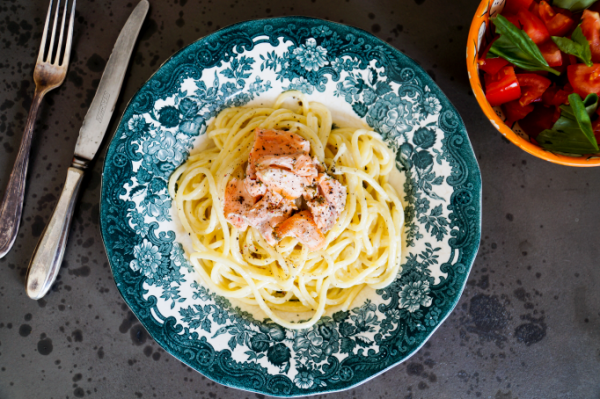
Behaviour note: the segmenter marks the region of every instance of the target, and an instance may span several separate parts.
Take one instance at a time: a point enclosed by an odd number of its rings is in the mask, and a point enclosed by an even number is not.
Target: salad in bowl
[[[598,160],[600,135],[600,113],[598,97],[600,89],[600,3],[595,0],[555,0],[551,3],[545,0],[506,0],[483,4],[485,13],[478,12],[469,36],[476,41],[475,46],[468,45],[468,62],[471,83],[479,103],[497,128],[506,135],[507,129],[515,134],[506,136],[530,153],[554,162],[575,165],[596,165]],[[480,18],[488,18],[480,25],[476,24]]]

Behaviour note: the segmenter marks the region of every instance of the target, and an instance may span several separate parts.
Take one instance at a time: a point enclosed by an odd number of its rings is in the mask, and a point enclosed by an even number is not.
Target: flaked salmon
[[[304,198],[308,207],[313,215],[315,221],[318,227],[324,232],[329,231],[333,226],[343,210],[345,206],[347,193],[345,187],[335,179],[322,172],[317,178],[314,185],[309,187],[305,191]]]
[[[254,227],[259,231],[265,240],[269,245],[274,246],[277,244],[278,240],[274,234],[274,228],[279,224],[283,222],[289,218],[292,212],[291,207],[288,212],[281,216],[277,216],[265,221]]]
[[[333,205],[329,203],[324,196],[319,194],[315,196],[311,199],[306,201],[306,203],[313,216],[314,219],[317,225],[322,232],[327,232],[332,228],[336,221],[339,215],[337,213]]]
[[[244,231],[248,226],[245,215],[256,203],[256,198],[249,194],[244,183],[240,180],[236,178],[232,178],[227,184],[225,192],[224,213],[227,220],[238,229]]]
[[[252,207],[245,212],[245,221],[259,231],[270,245],[275,245],[278,241],[272,236],[273,228],[278,224],[286,220],[291,214],[294,209],[297,209],[293,201],[287,200],[280,195],[272,192],[267,192],[265,196]]]
[[[305,190],[305,186],[309,185],[310,181],[305,177],[300,176],[288,170],[280,168],[273,168],[261,168],[256,171],[257,179],[263,182],[269,192],[271,191],[291,200],[301,197]]]
[[[255,128],[255,140],[251,151],[249,157],[246,173],[250,179],[255,179],[256,165],[260,158],[267,156],[280,156],[298,154],[303,154],[308,155],[310,150],[310,142],[304,139],[300,136],[292,132]]]
[[[310,250],[319,250],[325,245],[325,237],[316,224],[310,211],[302,211],[295,214],[280,224],[275,229],[274,234],[277,238],[282,239],[289,236],[295,237],[300,242],[305,245],[307,245]]]
[[[282,206],[284,199],[281,195],[268,191],[267,193],[249,209],[245,213],[246,220],[253,225],[257,225],[263,221],[275,217],[283,215],[285,211]]]
[[[297,154],[283,155],[266,155],[257,160],[256,169],[272,167],[278,167],[287,169],[299,176],[314,178],[318,177],[318,169],[319,161],[311,159],[309,155],[302,153],[295,153]]]
[[[316,180],[319,186],[319,191],[334,208],[338,216],[340,215],[345,207],[346,203],[346,199],[347,195],[346,188],[337,180],[324,173],[318,175]]]
[[[254,144],[249,156],[246,177],[242,180],[234,178],[226,186],[224,209],[227,220],[240,230],[245,230],[249,225],[259,231],[269,245],[275,246],[283,237],[292,236],[312,250],[321,249],[326,241],[323,233],[330,230],[345,207],[346,201],[346,187],[325,173],[325,168],[316,158],[310,159],[310,143],[298,135],[292,132],[263,129],[256,129]],[[303,198],[309,209],[294,213],[302,204]]]
[[[250,179],[249,177],[246,177],[243,181],[249,194],[256,197],[265,195],[267,191],[266,185],[262,182],[263,181]]]

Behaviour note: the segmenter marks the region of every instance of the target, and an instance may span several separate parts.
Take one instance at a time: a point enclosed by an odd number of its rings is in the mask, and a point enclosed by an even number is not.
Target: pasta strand
[[[330,306],[339,306],[346,311],[362,289],[368,286],[377,289],[389,285],[398,274],[401,251],[401,231],[404,221],[404,213],[398,194],[388,181],[395,164],[395,156],[377,133],[364,129],[332,128],[332,115],[325,105],[308,101],[307,96],[294,90],[280,94],[273,107],[242,107],[223,110],[208,127],[207,134],[214,146],[192,156],[172,174],[167,188],[177,208],[176,213],[186,232],[191,236],[194,252],[190,254],[190,260],[203,283],[217,294],[229,298],[235,298],[247,304],[259,306],[273,321],[288,329],[304,329],[313,326]],[[227,222],[223,214],[225,186],[233,176],[242,176],[253,141],[253,132],[256,127],[290,130],[310,141],[312,154],[329,167],[329,171],[346,187],[348,194],[345,208],[334,226],[325,234],[326,244],[323,249],[311,252],[294,238],[286,238],[272,248],[252,226],[242,233]],[[313,312],[309,320],[298,322],[287,321],[279,312]]]

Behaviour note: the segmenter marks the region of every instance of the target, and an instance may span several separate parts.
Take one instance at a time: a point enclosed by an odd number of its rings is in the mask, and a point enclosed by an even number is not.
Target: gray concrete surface
[[[259,0],[252,2],[233,0],[151,0],[151,11],[142,32],[111,127],[112,132],[128,100],[167,57],[180,48],[217,29],[242,20],[283,15],[307,15],[338,21],[368,30],[418,61],[435,79],[463,116],[480,164],[483,180],[483,226],[481,247],[467,287],[455,311],[415,357],[360,387],[328,398],[600,398],[600,267],[599,263],[600,169],[579,169],[553,165],[533,157],[504,140],[488,122],[471,93],[465,66],[465,41],[477,0]],[[229,389],[204,378],[167,354],[150,338],[124,304],[112,280],[98,226],[100,175],[106,144],[85,179],[60,277],[52,292],[38,303],[28,299],[23,286],[27,263],[61,189],[80,126],[116,37],[136,0],[79,0],[72,63],[66,83],[44,101],[32,152],[23,223],[13,251],[0,262],[0,398],[264,398],[255,394]],[[4,188],[15,157],[33,91],[32,72],[48,0],[2,0],[0,8],[0,194]]]

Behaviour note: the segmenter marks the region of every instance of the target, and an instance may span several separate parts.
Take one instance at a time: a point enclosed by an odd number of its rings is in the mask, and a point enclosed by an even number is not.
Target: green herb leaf
[[[591,67],[593,65],[591,51],[589,43],[587,39],[583,34],[581,29],[581,25],[579,25],[572,34],[570,39],[563,37],[551,36],[554,43],[558,46],[560,50],[568,54],[575,56],[584,62],[587,66]]]
[[[589,94],[583,102],[581,97],[575,93],[568,96],[569,100],[570,106],[561,105],[561,116],[551,129],[547,129],[541,132],[536,139],[541,147],[551,151],[570,154],[590,154],[600,152],[593,130],[590,117],[595,112],[598,107],[598,95],[594,94]]]
[[[550,68],[536,44],[531,39],[523,30],[519,29],[502,15],[499,15],[491,20],[496,27],[496,31],[500,36],[493,44],[490,49],[488,54],[493,54],[503,58],[516,66],[528,71],[547,71],[558,76],[560,73],[554,69]]]
[[[565,9],[575,12],[582,11],[588,8],[598,0],[554,0],[552,4],[554,6]]]
[[[585,108],[587,114],[590,118],[596,111],[599,105],[599,97],[595,94],[591,94],[587,96],[585,100],[581,101],[581,97],[576,94],[570,94],[569,99],[573,96],[577,97],[573,97],[578,104],[581,102]],[[571,119],[575,120],[576,118],[572,106],[568,105],[560,105],[561,112],[561,116],[565,116]]]

